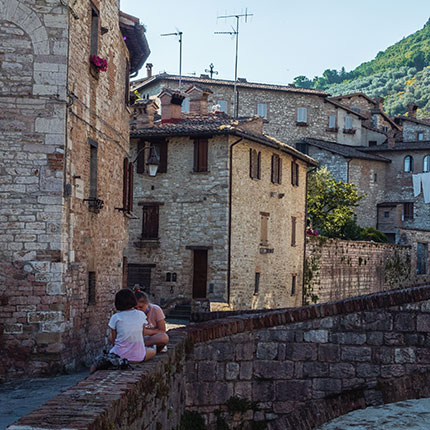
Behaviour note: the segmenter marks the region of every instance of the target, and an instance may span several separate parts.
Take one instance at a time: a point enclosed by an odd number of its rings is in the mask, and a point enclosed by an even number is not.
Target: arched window
[[[430,172],[430,155],[426,155],[424,158],[423,163],[423,172]]]
[[[406,156],[404,159],[404,172],[413,172],[413,157],[411,156]]]

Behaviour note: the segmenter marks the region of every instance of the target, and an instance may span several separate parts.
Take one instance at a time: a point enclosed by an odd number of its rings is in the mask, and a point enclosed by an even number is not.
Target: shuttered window
[[[208,172],[208,139],[194,139],[194,172]]]
[[[253,179],[260,179],[261,177],[261,152],[256,150],[250,149],[250,177]]]
[[[90,54],[91,56],[96,55],[98,54],[98,50],[99,30],[99,12],[95,5],[91,2],[91,22],[90,45]]]
[[[257,115],[264,118],[265,119],[267,119],[267,104],[262,103],[258,103],[257,106]]]
[[[352,118],[348,116],[346,116],[345,119],[345,129],[347,130],[351,130],[352,128]]]
[[[159,204],[155,205],[143,205],[142,210],[143,208],[142,229],[142,239],[158,239],[159,233]]]
[[[334,129],[336,126],[336,115],[334,114],[330,114],[329,117],[329,122],[328,126],[330,129]]]
[[[291,217],[291,246],[295,246],[296,244],[296,217]]]
[[[299,186],[299,164],[294,161],[292,161],[291,164],[291,184],[294,186]]]
[[[272,155],[271,168],[271,182],[275,184],[281,184],[282,182],[282,160],[279,155],[275,154]]]
[[[127,213],[131,213],[133,209],[133,185],[134,165],[126,158],[124,158],[123,163],[123,211]]]
[[[307,108],[301,107],[300,106],[297,110],[297,122],[302,123],[307,123]]]

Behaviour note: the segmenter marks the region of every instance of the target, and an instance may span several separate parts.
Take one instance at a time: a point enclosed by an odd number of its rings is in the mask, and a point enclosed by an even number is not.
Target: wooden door
[[[207,280],[207,250],[194,250],[194,254],[193,275],[193,298],[206,298]]]

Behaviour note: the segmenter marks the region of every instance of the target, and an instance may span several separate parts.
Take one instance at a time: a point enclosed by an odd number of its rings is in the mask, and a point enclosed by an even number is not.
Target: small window
[[[267,246],[268,244],[268,222],[270,214],[265,212],[260,212],[261,222],[260,243],[261,246]]]
[[[372,121],[372,125],[374,128],[378,128],[378,114],[372,114],[371,121]]]
[[[254,149],[250,149],[250,175],[251,179],[260,179],[261,177],[261,152]]]
[[[293,161],[291,163],[291,184],[294,186],[298,186],[299,184],[299,166],[297,162]]]
[[[377,181],[377,173],[374,173],[373,177],[375,184]]]
[[[296,289],[297,275],[293,274],[295,275],[292,275],[291,288],[291,296],[294,296],[296,293]]]
[[[405,220],[409,220],[414,218],[414,206],[413,202],[408,202],[403,204],[403,219]]]
[[[99,12],[95,5],[91,3],[91,22],[90,45],[90,56],[97,55],[98,53],[99,28]]]
[[[275,184],[281,184],[282,180],[282,160],[278,154],[273,154],[272,156],[271,169],[271,182]]]
[[[188,97],[184,99],[181,106],[181,111],[184,113],[189,113],[190,111],[190,98]]]
[[[142,239],[158,239],[159,233],[159,204],[154,204],[152,205],[143,205],[142,210],[143,208],[142,229]]]
[[[377,145],[377,141],[369,141],[368,144],[369,147],[373,147]]]
[[[301,107],[300,106],[297,110],[297,122],[299,123],[303,123],[303,124],[307,123],[307,108]]]
[[[309,145],[307,143],[299,142],[300,143],[296,143],[296,149],[301,152],[307,155],[309,154]]]
[[[291,217],[291,246],[295,246],[296,244],[296,225],[297,221],[296,217]]]
[[[386,126],[382,126],[382,131],[386,133],[387,131],[388,133],[388,127]]]
[[[404,159],[404,172],[410,173],[408,172],[413,172],[413,157],[411,156],[406,156]]]
[[[218,100],[217,103],[220,107],[220,111],[226,113],[227,115],[228,111],[228,102],[224,100]]]
[[[390,212],[388,211],[384,211],[384,216],[385,218],[389,218],[390,214]]]
[[[426,243],[417,243],[417,266],[416,273],[419,274],[427,274],[428,254],[428,244]]]
[[[257,295],[259,291],[260,279],[260,273],[256,272],[255,274],[254,291],[254,295]]]
[[[95,305],[96,303],[96,272],[92,271],[88,272],[88,305]]]
[[[208,139],[194,139],[194,172],[208,172]]]
[[[336,115],[334,114],[330,114],[329,117],[329,122],[328,127],[331,129],[335,129],[336,127]]]
[[[349,116],[345,116],[345,129],[347,130],[351,130],[352,128],[352,118]]]
[[[133,163],[129,162],[128,158],[124,158],[123,163],[123,211],[127,213],[131,213],[133,209],[133,183],[134,167]]]
[[[89,199],[97,199],[97,179],[98,173],[97,175],[98,167],[98,146],[97,142],[93,141],[94,140],[89,139],[90,149],[90,176]]]
[[[259,103],[257,105],[257,115],[262,117],[265,119],[267,119],[267,104]]]
[[[424,158],[423,163],[423,172],[430,172],[430,155],[426,155]]]
[[[424,133],[422,132],[418,132],[417,135],[417,140],[419,141],[423,141],[424,139]]]

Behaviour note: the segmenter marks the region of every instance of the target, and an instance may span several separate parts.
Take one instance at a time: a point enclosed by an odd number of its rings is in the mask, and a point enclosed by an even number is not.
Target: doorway
[[[208,251],[206,250],[194,250],[193,253],[193,298],[206,298],[207,282]]]

